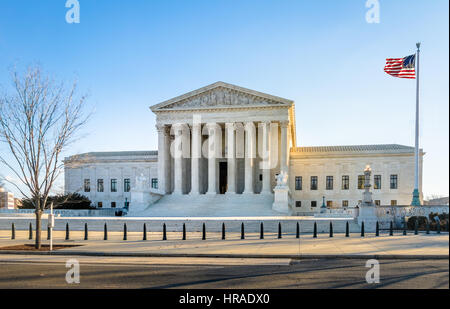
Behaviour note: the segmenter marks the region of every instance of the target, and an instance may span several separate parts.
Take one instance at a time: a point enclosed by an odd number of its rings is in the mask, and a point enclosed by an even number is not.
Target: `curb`
[[[244,254],[197,254],[175,253],[150,253],[128,252],[106,252],[64,251],[55,251],[51,252],[47,251],[42,251],[38,252],[32,251],[24,251],[7,250],[3,251],[0,251],[0,255],[4,254],[15,255],[46,255],[69,256],[86,256],[109,257],[172,257],[215,258],[268,258],[279,259],[286,258],[295,260],[312,259],[362,259],[366,260],[371,259],[383,260],[390,259],[413,259],[436,260],[449,259],[449,255],[400,255],[381,254],[365,255],[322,255],[318,254],[296,255],[276,255]]]

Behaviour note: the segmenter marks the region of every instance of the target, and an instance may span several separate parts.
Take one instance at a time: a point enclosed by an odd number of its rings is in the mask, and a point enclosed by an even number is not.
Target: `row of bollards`
[[[69,223],[66,223],[65,234],[65,240],[70,240],[70,234]],[[222,241],[226,239],[226,232],[225,223],[222,223],[221,236]],[[15,223],[12,223],[11,228],[11,239],[15,239],[16,237]],[[313,231],[313,238],[317,238],[318,236],[317,222],[314,222]],[[329,236],[331,239],[334,235],[333,224],[331,220],[329,226]],[[278,229],[277,238],[282,239],[282,230],[281,221],[278,224]],[[167,231],[166,224],[163,222],[163,235],[162,240],[167,240]],[[143,225],[143,235],[142,240],[147,240],[147,228],[145,222]],[[245,239],[245,227],[243,221],[241,224],[241,240]],[[264,225],[262,221],[260,224],[260,239],[264,239]],[[123,240],[127,240],[127,224],[124,222],[123,231]],[[205,222],[202,225],[202,240],[206,240],[206,231]],[[85,222],[84,229],[84,240],[88,240],[88,226]],[[350,237],[349,222],[346,221],[345,237]],[[361,223],[361,237],[365,237],[365,224],[363,220]],[[186,226],[183,222],[182,233],[182,240],[186,240]],[[108,240],[108,232],[107,225],[105,222],[104,227],[104,240]],[[300,225],[297,221],[296,226],[296,238],[300,238]],[[29,225],[29,240],[33,239],[33,230],[31,222]],[[376,225],[375,236],[380,236],[380,226],[377,220]],[[390,220],[389,229],[389,236],[393,236],[393,222]],[[418,220],[416,220],[414,226],[414,235],[418,235]],[[426,234],[430,234],[430,225],[427,221],[426,228]],[[437,224],[437,234],[441,234],[441,226],[439,222]],[[403,235],[407,235],[406,223],[403,228]],[[47,239],[50,239],[50,229],[48,226],[47,231]],[[446,227],[448,230],[448,221]]]

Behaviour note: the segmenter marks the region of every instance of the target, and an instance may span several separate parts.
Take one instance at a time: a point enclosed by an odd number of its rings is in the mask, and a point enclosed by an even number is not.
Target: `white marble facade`
[[[294,110],[294,102],[289,100],[221,82],[213,84],[150,107],[156,116],[156,128],[159,151],[138,152],[88,153],[70,157],[65,159],[65,192],[79,192],[88,196],[97,206],[100,201],[102,207],[121,206],[127,201],[132,200],[131,193],[124,191],[124,181],[129,178],[133,189],[136,177],[143,175],[147,180],[145,194],[164,196],[179,196],[181,204],[184,198],[225,194],[231,197],[247,196],[246,202],[250,200],[252,195],[265,196],[273,203],[273,190],[276,185],[276,176],[282,171],[287,172],[290,195],[290,205],[293,214],[305,214],[319,211],[323,195],[330,207],[354,207],[361,198],[363,190],[357,189],[358,175],[362,175],[365,165],[372,165],[373,174],[381,178],[381,189],[374,190],[374,199],[385,205],[390,203],[409,204],[414,183],[413,174],[414,148],[405,146],[394,145],[341,146],[335,147],[297,147]],[[390,189],[390,175],[397,175],[397,189]],[[343,189],[341,183],[342,176],[349,176],[349,189]],[[103,179],[104,191],[99,193],[96,187],[98,179]],[[311,176],[317,177],[317,190],[311,190]],[[327,176],[333,176],[333,188],[326,187]],[[90,192],[83,192],[86,179],[91,183]],[[111,192],[111,179],[117,182],[117,192]],[[303,181],[301,191],[295,179],[300,175]]]

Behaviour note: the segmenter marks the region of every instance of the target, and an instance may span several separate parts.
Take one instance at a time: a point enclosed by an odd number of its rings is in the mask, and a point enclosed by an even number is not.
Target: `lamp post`
[[[325,204],[325,196],[323,196],[322,201],[321,211],[319,212],[324,213],[325,213],[327,208]]]

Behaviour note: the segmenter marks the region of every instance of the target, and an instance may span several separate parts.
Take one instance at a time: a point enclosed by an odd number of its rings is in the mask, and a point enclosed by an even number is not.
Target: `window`
[[[111,202],[111,208],[116,208],[116,202]]]
[[[97,205],[98,208],[102,208],[102,202],[98,202]]]
[[[375,175],[374,178],[374,189],[381,189],[381,175]]]
[[[333,190],[333,176],[326,176],[326,190]]]
[[[151,188],[158,189],[158,179],[156,178],[152,178],[151,181]]]
[[[311,207],[317,207],[317,201],[311,201]]]
[[[364,189],[365,176],[363,175],[358,175],[358,187],[356,188],[360,189]]]
[[[302,176],[296,176],[295,179],[295,190],[302,190]]]
[[[296,201],[296,204],[295,202],[296,207],[301,207],[301,201]]]
[[[348,207],[348,203],[349,204],[348,200],[343,200],[342,203],[342,207]]]
[[[90,192],[90,179],[84,179],[84,192]]]
[[[309,189],[313,190],[317,190],[318,186],[318,177],[316,176],[311,176],[311,188]]]
[[[111,192],[117,192],[117,179],[111,179]]]
[[[398,175],[394,174],[395,175],[390,175],[390,189],[397,189],[398,187]]]
[[[380,200],[375,200],[375,204],[376,206],[380,206],[381,204]]]
[[[333,206],[333,202],[331,201],[327,201],[326,204],[327,208],[332,208]]]
[[[342,190],[349,190],[349,177],[348,175],[344,175],[343,177],[342,175]]]
[[[130,179],[126,178],[128,179],[124,179],[124,192],[130,192]]]
[[[391,206],[396,206],[397,204],[397,200],[391,200]]]
[[[97,182],[97,192],[104,192],[104,186],[103,179],[98,179]]]

